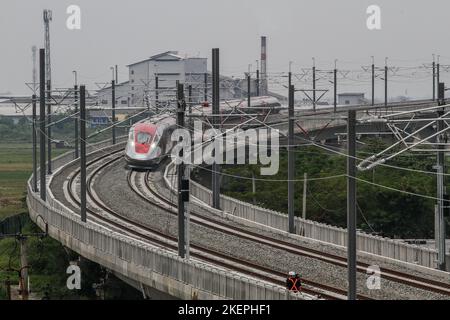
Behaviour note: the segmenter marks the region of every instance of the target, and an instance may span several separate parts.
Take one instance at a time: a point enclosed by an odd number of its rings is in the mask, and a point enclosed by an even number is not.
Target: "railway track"
[[[177,238],[166,234],[158,230],[143,225],[121,215],[105,205],[93,192],[92,187],[92,180],[101,170],[121,159],[121,155],[108,160],[100,165],[92,171],[87,180],[87,190],[89,199],[99,208],[115,218],[113,221],[89,208],[87,210],[90,217],[94,217],[96,221],[102,222],[121,230],[128,234],[137,238],[142,239],[162,248],[171,250],[176,252],[178,248],[177,243]],[[234,258],[211,249],[196,245],[191,245],[191,256],[201,261],[206,262],[247,275],[265,281],[281,286],[285,287],[285,274],[275,270],[248,262],[244,262],[240,259]],[[345,299],[346,295],[345,291],[323,285],[320,285],[319,290],[310,288],[302,288],[304,293],[327,299]],[[79,171],[78,169],[70,178],[67,187],[67,191],[72,201],[78,205],[81,205],[74,193],[74,183]],[[86,164],[90,166],[108,157],[107,155],[98,158]]]
[[[235,236],[254,241],[293,253],[303,255],[337,265],[346,267],[346,258],[304,247],[238,228],[216,220],[199,215],[195,212],[191,212],[191,222]],[[172,250],[177,251],[177,238],[135,222],[118,214],[103,204],[92,191],[91,187],[93,177],[98,175],[100,171],[122,158],[121,154],[109,160],[94,169],[89,177],[88,186],[89,197],[99,208],[118,219],[143,230],[154,236],[145,235],[132,228],[128,228],[121,223],[111,221],[91,210],[87,211],[97,219],[125,231],[131,235],[139,237],[156,245]],[[191,256],[203,261],[210,262],[228,269],[233,269],[239,272],[279,285],[284,286],[285,273],[257,265],[241,259],[236,259],[210,249],[195,245],[191,245],[192,250]],[[150,172],[141,173],[129,172],[127,179],[131,188],[139,197],[157,207],[171,214],[177,215],[174,203],[166,197],[158,193],[150,184]],[[381,270],[383,278],[441,294],[450,295],[450,284],[444,283],[407,274],[397,271],[384,268]],[[328,286],[312,281],[304,280],[304,283],[317,289],[304,288],[304,292],[330,299],[345,298],[347,291]],[[142,192],[133,181],[133,175],[143,175],[146,192]],[[69,183],[70,194],[73,202],[79,203],[72,191],[72,185],[79,172],[78,169],[72,176]],[[120,150],[108,155],[99,157],[88,163],[88,167],[122,151]],[[365,272],[368,264],[358,263],[358,271]],[[370,299],[359,294],[358,299]],[[155,236],[166,239],[166,241],[159,240]]]
[[[296,244],[273,238],[246,230],[243,236],[250,240],[257,241],[296,254],[306,256],[343,267],[347,267],[347,258],[340,256],[320,251]],[[445,295],[450,296],[450,283],[446,283],[417,276],[386,268],[380,268],[382,278],[401,283],[418,288]],[[192,211],[191,212],[192,221],[227,233],[231,232],[242,232],[242,229],[230,226],[216,219],[209,218]],[[162,202],[175,208],[175,203],[160,194],[151,186],[149,177],[150,173],[148,170],[145,174],[144,183],[148,193]],[[362,262],[358,262],[357,268],[357,272],[366,273],[367,268],[371,265]],[[197,217],[200,220],[196,221]]]

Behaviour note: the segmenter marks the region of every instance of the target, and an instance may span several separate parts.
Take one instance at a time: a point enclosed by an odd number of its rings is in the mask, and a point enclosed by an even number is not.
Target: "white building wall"
[[[364,103],[365,102],[364,95],[365,94],[357,95],[347,95],[341,94],[343,95],[338,95],[338,104],[341,105],[360,105]]]
[[[144,92],[151,82],[153,83],[153,79],[150,77],[148,61],[144,61],[129,66],[129,77],[130,93],[130,97],[131,105],[135,106],[136,105],[142,105],[143,103]]]
[[[131,103],[132,106],[144,106],[146,103],[146,97],[148,97],[148,101],[152,104],[156,102],[156,85],[155,76],[158,75],[158,102],[176,99],[176,82],[178,81],[186,85],[186,95],[187,93],[187,86],[191,83],[193,101],[199,101],[203,100],[204,84],[204,75],[207,71],[207,58],[191,58],[179,59],[169,54],[166,56],[162,56],[155,59],[151,59],[138,63],[129,66],[130,91]]]
[[[130,87],[129,82],[128,82],[117,85],[115,86],[116,108],[128,107],[131,105],[130,94]],[[103,89],[98,91],[96,102],[98,106],[108,107],[112,107],[112,90],[110,85]]]

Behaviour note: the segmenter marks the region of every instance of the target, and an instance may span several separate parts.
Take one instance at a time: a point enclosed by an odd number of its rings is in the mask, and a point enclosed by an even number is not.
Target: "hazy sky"
[[[42,16],[42,9],[47,8],[53,10],[53,20],[51,28],[53,81],[56,87],[64,87],[73,85],[72,70],[78,70],[79,81],[93,88],[95,82],[106,82],[111,78],[110,66],[119,64],[119,81],[127,80],[128,74],[125,65],[166,50],[176,50],[209,58],[213,47],[220,48],[221,73],[230,74],[241,74],[246,71],[249,63],[254,64],[260,53],[260,35],[268,36],[268,72],[287,71],[289,60],[293,61],[293,71],[312,64],[311,57],[315,56],[318,68],[332,69],[334,58],[339,59],[338,67],[344,69],[358,69],[362,65],[370,65],[370,56],[375,55],[377,65],[383,66],[385,56],[390,56],[389,64],[397,66],[416,66],[432,60],[432,53],[441,54],[441,63],[450,65],[450,44],[448,40],[450,1],[444,0],[415,1],[409,0],[278,0],[274,1],[258,0],[223,1],[207,0],[172,0],[168,1],[138,0],[119,1],[113,0],[1,0],[0,15],[0,39],[1,43],[0,76],[0,92],[11,91],[16,94],[31,94],[23,83],[31,81],[32,62],[31,57],[31,45],[42,47],[44,38]],[[392,84],[391,94],[406,94],[420,96],[431,95],[431,77],[429,80],[397,82]],[[371,3],[381,6],[382,31],[369,31],[366,26],[366,9]],[[67,30],[66,25],[66,8],[73,3],[81,7],[82,19],[81,30]],[[338,91],[366,91],[366,86],[347,86]],[[442,80],[448,80],[448,73],[442,73]],[[377,94],[381,97],[381,80]]]

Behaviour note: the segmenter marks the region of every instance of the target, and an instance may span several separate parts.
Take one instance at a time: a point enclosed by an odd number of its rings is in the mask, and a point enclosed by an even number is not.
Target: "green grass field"
[[[0,143],[0,220],[5,217],[26,211],[26,207],[24,209],[22,200],[25,196],[26,188],[26,183],[30,176],[32,171],[32,145],[28,143]],[[64,149],[52,149],[53,158],[58,155],[67,151]]]

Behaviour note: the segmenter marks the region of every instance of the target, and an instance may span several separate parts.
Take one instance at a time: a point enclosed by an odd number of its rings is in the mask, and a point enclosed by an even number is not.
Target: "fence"
[[[286,299],[286,292],[284,288],[217,268],[200,262],[178,258],[176,254],[108,230],[90,223],[83,223],[73,212],[51,199],[47,203],[41,200],[38,193],[32,192],[31,177],[28,182],[28,189],[27,202],[31,218],[43,229],[47,223],[50,236],[82,255],[130,278],[138,281],[148,286],[155,286],[181,298],[191,298],[191,291],[187,291],[186,287],[200,292],[205,297],[211,297],[227,299]],[[73,159],[73,153],[68,153],[53,160],[55,168]],[[313,299],[310,295],[290,294],[290,299]],[[108,145],[108,143],[101,143],[90,147],[90,151]],[[155,284],[155,279],[159,279]]]
[[[402,261],[421,265],[426,267],[437,268],[437,251],[433,249],[427,248],[421,246],[410,244],[384,237],[372,235],[362,232],[357,232],[357,250]],[[262,224],[280,230],[286,231],[288,227],[288,218],[286,214],[257,206],[221,194],[220,199],[221,209],[226,212],[235,216]],[[344,247],[347,245],[347,230],[345,229],[297,217],[295,217],[295,221],[296,233],[305,237],[325,242]],[[212,207],[212,191],[196,182],[191,181],[190,188],[191,195],[208,205]],[[172,162],[166,171],[168,173],[174,170],[174,165]],[[168,178],[165,181],[172,184],[172,189],[176,182],[174,179],[170,183]]]

